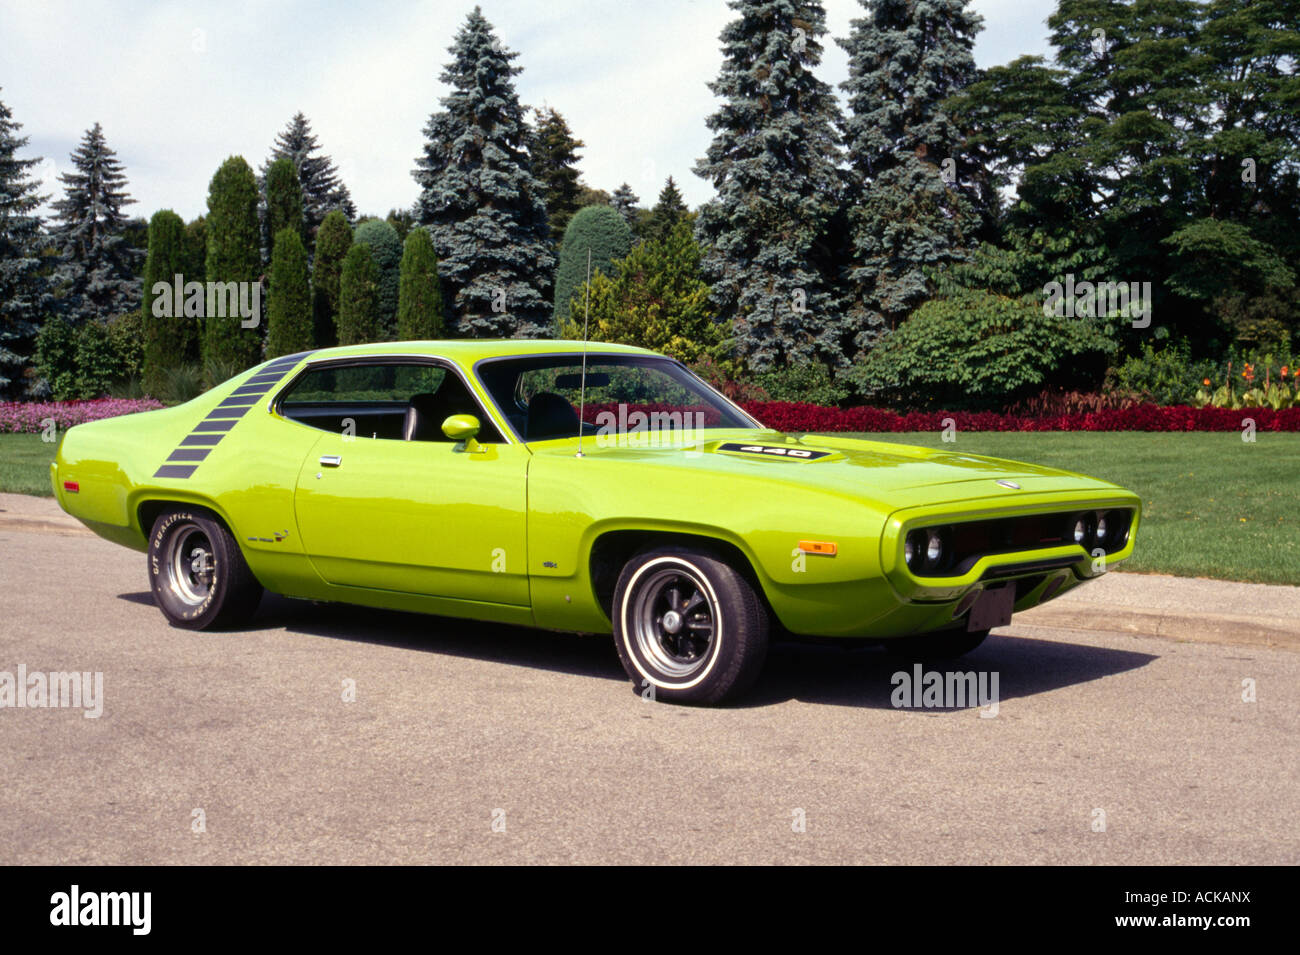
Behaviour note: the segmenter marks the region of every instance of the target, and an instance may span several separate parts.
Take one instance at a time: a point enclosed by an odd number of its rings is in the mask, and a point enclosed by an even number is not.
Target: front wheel
[[[250,570],[233,535],[206,511],[185,508],[163,512],[154,523],[149,542],[148,559],[151,586],[155,602],[172,625],[189,629],[210,629],[239,626],[252,617],[262,596],[262,588]]]
[[[618,580],[613,605],[614,640],[622,663],[637,689],[651,691],[655,699],[684,703],[714,704],[739,694],[755,681],[765,659],[770,628],[768,612],[753,585],[730,564],[704,552],[685,548],[669,547],[644,551],[628,562]]]

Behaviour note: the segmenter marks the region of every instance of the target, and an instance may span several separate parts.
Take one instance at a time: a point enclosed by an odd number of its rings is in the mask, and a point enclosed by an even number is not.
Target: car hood
[[[587,439],[584,454],[606,460],[726,473],[740,477],[757,477],[778,483],[817,488],[889,502],[911,489],[951,486],[943,496],[953,499],[984,497],[1025,492],[1116,489],[1114,484],[1056,469],[960,452],[880,441],[813,435],[800,438],[769,430],[704,431],[705,440],[690,444],[651,441],[652,436],[631,434],[601,441]],[[533,446],[535,453],[573,454],[574,439]]]

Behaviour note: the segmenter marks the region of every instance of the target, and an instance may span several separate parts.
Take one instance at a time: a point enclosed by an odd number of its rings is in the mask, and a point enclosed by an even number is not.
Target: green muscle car
[[[237,627],[254,613],[264,588],[288,596],[580,632],[610,633],[633,685],[666,701],[715,703],[740,693],[759,673],[772,634],[876,641],[923,659],[966,653],[1018,612],[1060,595],[1131,555],[1140,514],[1139,497],[1113,484],[1057,470],[960,453],[838,437],[786,435],[766,428],[673,360],[640,348],[583,342],[461,340],[372,344],[320,350],[272,359],[181,406],[75,426],[65,436],[50,475],[61,507],[108,540],[145,552],[155,602],[174,626],[197,629]]]

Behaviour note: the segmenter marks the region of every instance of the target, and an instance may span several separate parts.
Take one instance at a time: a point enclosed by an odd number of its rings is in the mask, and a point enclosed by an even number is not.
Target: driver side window
[[[408,362],[373,362],[323,367],[306,371],[279,400],[278,409],[283,416],[318,429],[359,437],[390,440],[449,441],[440,429],[445,418],[454,414],[473,414],[481,422],[480,443],[501,442],[500,435],[457,374],[442,366]]]

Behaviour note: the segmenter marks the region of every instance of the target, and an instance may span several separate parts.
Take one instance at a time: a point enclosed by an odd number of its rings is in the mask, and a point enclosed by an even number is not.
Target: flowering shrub
[[[44,421],[53,418],[57,430],[63,430],[85,422],[162,408],[162,403],[150,398],[140,399],[121,399],[103,398],[94,400],[55,402],[0,402],[0,433],[42,433],[45,429]]]
[[[872,407],[837,408],[792,402],[745,402],[743,408],[767,426],[781,431],[808,432],[911,432],[943,430],[949,418],[958,430],[969,431],[1241,431],[1243,416],[1252,418],[1258,431],[1300,431],[1300,406],[1276,410],[1267,407],[1242,410],[1212,407],[1164,406],[1145,404],[1083,413],[1031,416],[983,412],[938,411],[900,413]]]

